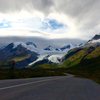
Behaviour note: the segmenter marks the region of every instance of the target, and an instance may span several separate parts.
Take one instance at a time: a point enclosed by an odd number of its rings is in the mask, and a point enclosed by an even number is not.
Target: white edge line
[[[60,79],[63,79],[61,78],[57,78],[53,79],[49,79],[43,80],[32,82],[21,84],[11,86],[7,87],[0,88],[0,90],[3,90],[13,88],[23,86],[35,83],[38,83],[48,81]],[[63,78],[64,78],[64,77],[63,76]]]

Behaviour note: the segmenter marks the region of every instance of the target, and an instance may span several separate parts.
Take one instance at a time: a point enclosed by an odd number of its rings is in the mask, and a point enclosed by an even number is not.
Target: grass
[[[97,82],[98,83],[100,83],[100,56],[95,58],[90,59],[86,59],[78,64],[74,66],[67,69],[67,72],[71,74],[73,74],[79,77],[83,77],[91,79]]]
[[[67,59],[63,62],[61,66],[67,68],[77,65],[81,60],[85,53],[85,52],[86,51],[82,50],[78,52]]]
[[[27,78],[36,77],[53,76],[57,76],[66,75],[66,73],[69,73],[79,77],[83,77],[94,80],[95,81],[98,83],[100,83],[100,47],[97,47],[95,50],[90,53],[86,55],[86,53],[88,49],[88,48],[83,49],[77,52],[73,55],[72,55],[66,59],[63,63],[58,65],[59,64],[44,64],[38,65],[34,68],[35,67],[28,69],[0,69],[0,79],[4,79],[19,78]],[[68,52],[71,53],[71,52],[72,51]],[[2,66],[1,68],[3,68]],[[10,68],[9,66],[8,68]]]
[[[16,62],[19,62],[24,60],[30,57],[30,55],[25,55],[23,56],[19,56],[12,59],[13,60]]]
[[[21,78],[25,78],[40,77],[55,76],[64,76],[66,71],[65,69],[59,69],[61,68],[57,69],[47,69],[41,68],[38,68],[34,69],[13,69],[15,70],[7,69],[1,69],[0,72],[0,79],[10,79]]]

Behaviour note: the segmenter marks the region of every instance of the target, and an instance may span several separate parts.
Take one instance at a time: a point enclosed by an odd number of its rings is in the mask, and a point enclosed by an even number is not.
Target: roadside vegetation
[[[12,69],[14,70],[10,69],[0,69],[0,79],[12,79],[21,78],[25,78],[40,77],[55,76],[62,76],[66,75],[65,72],[66,74],[66,70],[61,68],[57,69],[53,69],[49,68],[51,69],[39,68],[32,69],[28,68],[29,69]]]
[[[66,60],[65,60],[61,66],[65,68],[67,68],[67,72],[71,74],[75,75],[79,77],[83,77],[91,79],[97,82],[98,83],[100,83],[100,47],[95,48],[93,51],[90,52],[91,47],[90,49],[88,48],[84,48],[86,49],[81,50],[73,55],[73,56],[70,57]]]
[[[7,65],[5,62],[5,66],[0,65],[0,79],[5,79],[22,78],[27,78],[38,77],[55,76],[67,75],[67,73],[72,74],[76,76],[86,78],[91,79],[98,83],[100,83],[100,47],[96,47],[98,48],[93,49],[95,48],[85,48],[76,52],[76,51],[74,52],[73,50],[69,51],[69,52],[66,56],[65,60],[60,64],[41,64],[34,67],[33,65],[31,68],[21,69],[15,69],[13,64],[13,66],[11,65]]]

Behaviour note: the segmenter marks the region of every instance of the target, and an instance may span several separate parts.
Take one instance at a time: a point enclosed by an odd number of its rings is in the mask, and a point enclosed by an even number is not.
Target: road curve
[[[73,75],[69,75],[67,76],[61,76],[51,77],[35,78],[23,79],[5,80],[0,80],[0,100],[100,100],[100,85],[90,80],[86,79],[77,78],[72,76]]]

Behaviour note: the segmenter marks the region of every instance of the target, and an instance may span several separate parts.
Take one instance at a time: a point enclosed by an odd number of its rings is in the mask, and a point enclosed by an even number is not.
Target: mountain
[[[90,40],[89,39],[89,43],[91,43],[100,42],[100,35],[98,35],[100,34],[96,35]]]
[[[26,45],[32,45],[36,48],[37,48],[36,44],[32,42],[27,42]]]
[[[88,68],[90,66],[94,66],[96,62],[97,64],[98,62],[98,66],[100,66],[99,60],[100,62],[99,58],[100,60],[100,52],[99,54],[100,50],[100,40],[99,42],[100,38],[100,35],[96,35],[84,45],[76,48],[74,48],[68,51],[68,53],[63,57],[62,62],[63,60],[62,66],[64,67],[68,67],[69,68],[75,66],[79,65],[77,64],[82,64],[81,66],[87,66],[88,65]],[[96,61],[89,63],[88,61],[93,59],[97,59],[98,58],[97,62],[98,61],[97,63]],[[83,63],[88,64],[86,65],[84,65]]]
[[[71,49],[72,48],[76,47],[75,46],[71,47],[73,46],[69,44],[60,48],[53,47],[50,45],[47,47],[43,49],[47,51],[51,51],[56,52],[54,51],[59,52],[65,52]]]
[[[71,49],[82,46],[82,43],[78,44],[68,44],[60,48],[60,50],[66,52],[70,50]]]
[[[34,37],[3,37],[1,38],[0,36],[0,65],[3,65],[5,61],[6,62],[10,62],[8,61],[13,60],[16,62],[16,67],[19,68],[23,68],[39,62],[43,62],[46,61],[50,63],[60,63],[62,58],[66,53],[67,52],[71,49],[76,47],[79,46],[80,43],[85,43],[85,41],[76,39],[49,39]]]
[[[77,42],[74,40],[70,40],[68,43],[68,40],[64,40],[62,43],[62,40],[45,40],[39,39],[34,40],[28,39],[26,42],[26,39],[22,41],[18,41],[18,38],[17,40],[10,43],[5,43],[0,46],[0,68],[4,63],[4,65],[8,62],[12,60],[13,60],[17,63],[15,63],[16,68],[29,68],[54,69],[65,69],[67,74],[68,73],[69,73],[83,77],[87,77],[96,81],[100,83],[100,35],[95,35],[94,37],[85,43],[86,42],[79,41],[81,42]],[[37,42],[35,41],[37,40]],[[72,42],[73,41],[75,42]]]
[[[51,39],[36,37],[23,37],[25,36],[21,37],[16,37],[12,36],[14,37],[0,37],[0,47],[5,45],[6,44],[7,45],[11,43],[18,42],[25,42],[23,43],[31,42],[35,44],[39,49],[43,49],[49,46],[49,45],[54,47],[59,48],[69,44],[77,45],[81,43],[85,43],[86,41],[78,39],[70,39],[66,38],[62,39]]]
[[[94,37],[83,45],[83,43],[81,46],[73,48],[67,52],[66,53],[66,54],[61,57],[62,58],[57,60],[61,62],[55,64],[53,63],[49,63],[47,59],[43,62],[40,62],[36,64],[37,67],[45,69],[52,69],[56,68],[56,69],[58,68],[67,70],[66,71],[66,73],[70,73],[81,77],[85,77],[96,81],[96,82],[100,83],[100,40],[99,42],[100,38],[100,35],[95,35]],[[55,61],[55,59],[51,59],[54,61]],[[68,48],[70,47],[69,45]]]
[[[50,45],[48,47],[44,48],[44,50],[49,51],[61,51],[57,48],[53,47]]]
[[[43,48],[39,49],[38,47],[35,43],[31,42],[14,42],[12,43],[11,43],[7,45],[6,45],[0,49],[0,56],[1,54],[0,58],[0,62],[11,60],[17,61],[16,62],[16,67],[20,68],[25,67],[29,65],[34,64],[41,61],[48,60],[48,62],[59,63],[60,63],[59,58],[60,60],[60,55],[65,53],[60,51],[56,50],[58,48],[54,49],[56,48],[52,46],[48,46],[49,50],[47,49],[41,49]],[[42,56],[45,56],[43,57],[42,58],[41,60],[41,55]]]
[[[66,45],[68,46],[65,46],[61,48],[59,48],[63,51],[67,49],[70,49],[71,47],[71,45]]]
[[[29,64],[29,66],[32,66],[33,63],[33,65],[39,62],[39,65],[41,61],[42,62],[46,61],[52,63],[57,63],[55,64],[60,63],[61,63],[63,56],[71,49],[77,47],[79,47],[79,44],[78,46],[76,45],[69,44],[69,45],[64,46],[60,48],[57,48],[50,45],[44,49],[43,49],[45,53],[46,54],[42,54],[41,56],[41,53],[37,60]]]
[[[32,74],[36,73],[37,76],[47,75],[47,74],[51,75],[57,72],[56,76],[57,75],[61,75],[61,74],[58,73],[63,73],[62,75],[66,75],[66,73],[72,74],[76,76],[88,78],[94,80],[99,83],[100,83],[100,40],[100,35],[95,35],[93,38],[86,42],[82,42],[82,41],[77,42],[74,40],[54,40],[36,39],[35,38],[31,39],[19,39],[17,38],[15,42],[15,40],[11,42],[3,43],[4,39],[1,39],[0,45],[0,68],[5,68],[12,67],[11,63],[8,62],[13,61],[15,61],[15,68],[24,68],[23,71],[22,70],[18,70],[21,71],[19,72],[15,71],[18,75],[21,73],[22,77],[24,72],[25,72],[25,76],[29,75],[30,71],[33,76],[35,76]],[[1,41],[2,40],[3,40],[3,42]],[[33,70],[34,68],[34,72]],[[28,68],[30,69],[27,69]]]
[[[65,72],[68,73],[81,77],[83,77],[91,79],[99,83],[100,83],[100,40],[99,42],[100,38],[100,35],[95,35],[95,36],[84,45],[83,45],[80,47],[74,48],[68,51],[63,58],[61,63],[59,64],[54,65],[52,64],[43,64],[38,66],[41,68],[49,68],[49,69],[54,67],[54,68],[58,69],[56,68],[63,68],[67,71]]]
[[[57,64],[61,63],[61,60],[65,54],[56,54],[50,55],[46,54],[44,55],[40,55],[37,60],[32,62],[33,63],[30,63],[28,67],[35,66],[39,64],[40,64],[51,63],[49,64],[53,63]]]
[[[69,51],[69,52],[66,56],[66,57],[63,62],[60,66],[60,67],[68,69],[67,70],[67,72],[81,77],[85,77],[96,81],[96,82],[100,83],[100,46],[97,46],[93,47],[93,45],[89,47],[80,48],[79,50],[72,49],[74,50]]]
[[[39,55],[35,52],[30,50],[30,48],[27,48],[25,44],[20,43],[16,42],[18,43],[11,43],[3,48],[1,49],[0,50],[0,62],[8,62],[12,60],[14,60],[16,63],[16,67],[20,67],[18,68],[23,67],[24,67],[28,65],[30,63],[36,60],[38,56]]]
[[[63,66],[67,67],[71,67],[76,65],[82,62],[84,62],[85,58],[87,61],[88,57],[90,59],[92,59],[100,57],[100,52],[99,54],[100,48],[100,40],[99,42],[100,38],[100,35],[95,35],[94,37],[85,44],[81,46],[74,48],[68,51],[66,55],[63,57],[62,62],[63,60],[62,66],[65,67]],[[93,64],[89,63],[91,64],[89,65],[95,65]],[[96,62],[91,62],[94,63]]]
[[[77,39],[49,39],[34,37],[4,37],[0,38],[0,49],[3,48],[11,43],[14,43],[16,45],[21,44],[28,48],[32,51],[37,52],[39,54],[47,54],[45,53],[51,54],[60,53],[68,51],[68,50],[71,49],[71,48],[66,47],[70,45],[70,47],[73,47],[71,46],[75,47],[81,43],[85,43],[85,41]]]
[[[100,34],[96,35],[90,40],[86,43],[87,46],[90,45],[88,46],[93,45],[100,45],[100,35],[98,35]]]

